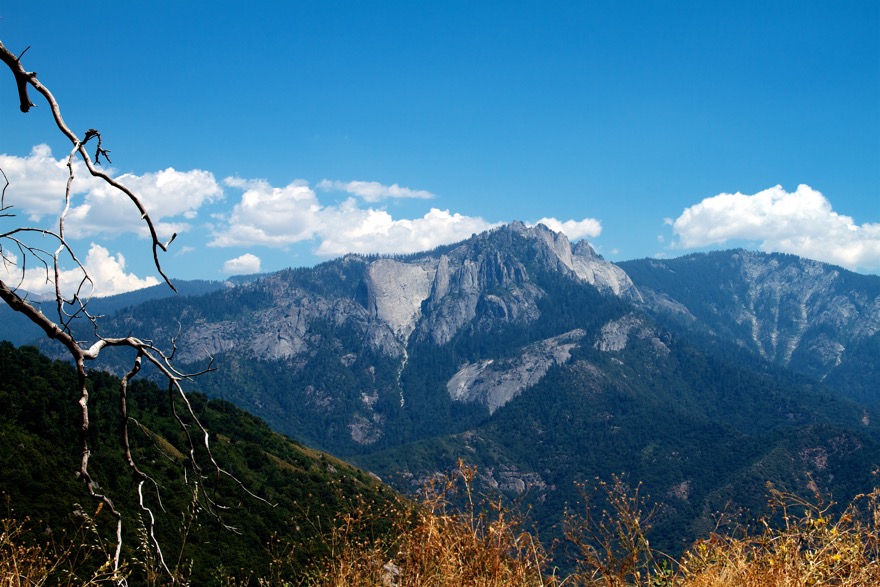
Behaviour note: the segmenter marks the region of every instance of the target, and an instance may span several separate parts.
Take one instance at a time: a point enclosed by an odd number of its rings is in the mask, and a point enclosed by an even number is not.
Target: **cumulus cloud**
[[[191,227],[189,221],[196,217],[198,209],[203,205],[222,198],[222,189],[210,172],[199,170],[183,172],[168,168],[162,171],[147,173],[143,175],[123,174],[116,178],[136,194],[153,220],[160,238],[167,239],[173,234],[186,231]],[[71,235],[79,238],[96,234],[115,235],[126,233],[135,233],[146,236],[148,231],[130,200],[123,194],[108,184],[102,184],[87,192],[83,203],[72,208],[68,217],[68,229]]]
[[[220,199],[223,191],[210,172],[198,170],[183,172],[169,169],[143,175],[123,174],[115,178],[135,192],[152,218],[161,238],[169,238],[171,234],[187,231],[201,205]],[[77,160],[74,164],[75,179],[72,185],[73,198],[65,226],[69,237],[80,238],[101,235],[117,235],[126,233],[149,234],[135,207],[126,196],[111,186],[90,176],[82,163]],[[10,183],[7,193],[7,203],[26,213],[34,223],[46,215],[56,215],[62,211],[68,174],[67,158],[55,159],[48,145],[37,145],[26,158],[0,154],[0,168],[4,169]]]
[[[671,224],[678,239],[674,246],[681,248],[695,248],[723,244],[732,240],[758,241],[762,251],[774,251],[790,253],[855,269],[880,270],[880,223],[866,223],[858,226],[851,217],[836,213],[824,195],[806,185],[801,185],[790,194],[779,185],[752,195],[721,193],[686,209]]]
[[[554,231],[564,233],[572,242],[586,238],[594,238],[600,236],[602,229],[601,222],[595,219],[587,218],[580,221],[571,220],[561,221],[554,218],[542,218],[533,225],[542,224]]]
[[[352,253],[413,253],[464,240],[473,235],[499,226],[480,217],[469,216],[434,207],[419,218],[395,218],[385,209],[363,206],[363,201],[379,198],[378,192],[361,191],[362,199],[351,197],[338,204],[324,206],[307,182],[299,180],[279,189],[262,180],[248,180],[237,178],[226,178],[225,185],[243,190],[241,198],[227,217],[219,217],[210,245],[217,247],[263,246],[284,249],[302,241],[313,241],[316,255],[331,257]],[[594,219],[560,221],[552,217],[539,220],[553,230],[565,232],[571,240],[598,236],[602,230],[601,222]],[[322,189],[336,188],[331,183],[347,186],[346,191],[354,193],[351,183],[366,184],[370,182],[353,182],[346,184],[324,180],[317,186]],[[402,189],[395,186],[380,186],[383,190]]]
[[[316,240],[318,255],[335,256],[350,252],[369,253],[401,253],[422,251],[467,238],[473,234],[497,226],[477,217],[471,217],[434,208],[419,219],[394,219],[385,209],[361,208],[354,197],[334,206],[323,206],[306,182],[296,181],[283,188],[276,188],[261,180],[244,180],[230,177],[225,184],[244,190],[241,199],[227,219],[221,219],[223,225],[215,231],[211,246],[245,246],[260,245],[283,249],[297,242]]]
[[[336,256],[350,252],[373,253],[409,253],[422,251],[466,239],[472,235],[497,226],[478,217],[470,217],[440,209],[433,208],[421,218],[395,220],[384,210],[361,210],[350,201],[340,207],[326,210],[327,229],[322,236],[322,241],[316,252],[321,255]]]
[[[105,248],[92,242],[83,264],[92,281],[91,286],[88,282],[83,286],[82,295],[98,297],[108,296],[144,288],[159,284],[159,280],[151,275],[141,279],[132,273],[125,273],[125,257],[120,253],[114,256]],[[20,265],[13,265],[18,259],[7,256],[12,263],[0,264],[0,277],[9,284],[36,294],[55,294],[54,273],[46,271],[45,267],[31,262],[23,277]],[[62,293],[68,296],[75,292],[84,277],[80,268],[70,268],[59,271],[59,283]]]
[[[283,188],[277,188],[262,180],[245,180],[237,178],[227,178],[224,182],[228,186],[244,190],[241,199],[234,207],[223,228],[215,232],[211,246],[239,246],[260,245],[283,248],[297,242],[311,239],[320,227],[322,209],[313,190],[305,182],[296,181]]]
[[[33,147],[30,154],[25,157],[0,154],[0,164],[10,184],[6,191],[5,204],[14,207],[12,212],[20,211],[36,222],[46,215],[56,215],[63,209],[65,192],[69,174],[66,158],[54,159],[50,146],[43,144]],[[82,163],[75,159],[73,169],[76,179],[72,186],[72,195],[81,194],[99,185],[98,181],[90,176]]]
[[[237,257],[226,261],[223,266],[223,272],[228,275],[238,275],[259,273],[261,269],[261,259],[253,254],[247,253]]]
[[[436,196],[429,191],[412,189],[400,186],[396,183],[389,186],[373,181],[357,181],[343,182],[324,179],[317,184],[316,188],[325,191],[342,191],[360,197],[365,201],[372,203],[387,199],[411,198],[420,199],[432,199]]]

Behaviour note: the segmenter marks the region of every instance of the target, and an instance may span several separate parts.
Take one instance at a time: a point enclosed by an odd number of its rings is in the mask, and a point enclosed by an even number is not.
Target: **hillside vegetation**
[[[664,504],[653,505],[639,484],[622,477],[578,486],[578,499],[568,508],[558,539],[544,541],[528,519],[493,496],[489,502],[477,496],[478,471],[460,461],[458,470],[430,481],[417,502],[402,499],[363,472],[271,432],[262,422],[225,402],[191,396],[197,412],[211,430],[217,458],[264,502],[234,484],[213,479],[218,506],[195,502],[182,474],[186,464],[181,433],[170,417],[167,396],[149,382],[133,387],[132,415],[138,422],[133,449],[160,485],[152,491],[163,500],[157,532],[179,585],[388,585],[407,586],[582,585],[635,586],[824,585],[869,586],[880,582],[880,489],[858,496],[846,507],[823,502],[818,495],[805,499],[768,486],[769,509],[763,517],[752,521],[730,512],[674,558],[655,549],[651,542],[653,525],[664,517]],[[80,585],[119,581],[106,567],[112,520],[94,505],[72,474],[78,458],[76,401],[71,395],[73,372],[69,365],[47,359],[32,348],[16,349],[4,342],[0,346],[0,486],[6,504],[0,528],[0,575],[3,585]],[[130,584],[166,584],[139,522],[131,478],[120,462],[114,406],[118,380],[96,371],[90,375],[96,415],[93,444],[96,474],[129,519],[124,572]]]
[[[522,525],[516,515],[496,504],[475,505],[472,484],[476,470],[462,465],[457,473],[436,481],[416,506],[406,502],[377,508],[362,501],[357,508],[339,513],[323,534],[307,542],[273,540],[266,546],[273,556],[266,575],[244,568],[235,572],[220,566],[211,576],[211,585],[295,585],[315,587],[428,586],[469,587],[800,587],[815,586],[874,587],[880,580],[880,488],[858,497],[842,511],[832,515],[832,504],[824,504],[817,495],[814,502],[770,488],[769,496],[773,514],[750,525],[721,525],[674,559],[651,547],[649,539],[652,518],[657,508],[648,509],[646,500],[620,478],[596,487],[608,509],[597,510],[588,499],[582,512],[567,515],[564,541],[549,549]],[[43,541],[28,535],[28,521],[0,519],[0,569],[4,586],[41,584],[96,585],[120,580],[93,564],[102,560],[93,520],[85,515],[78,532],[59,541]],[[315,550],[320,545],[322,553],[305,564],[296,560],[301,549]],[[450,499],[465,497],[464,509],[453,508]],[[161,584],[169,578],[147,575],[150,584]],[[136,556],[131,559],[132,572],[144,568]],[[573,570],[563,573],[557,564],[562,558]],[[190,584],[188,575],[180,573],[179,584]]]
[[[157,517],[156,532],[168,567],[195,585],[210,585],[219,576],[245,573],[257,576],[267,575],[275,557],[267,545],[277,541],[304,544],[288,559],[283,577],[295,577],[306,563],[322,555],[324,547],[316,540],[340,514],[357,508],[361,502],[381,504],[397,501],[396,494],[369,475],[326,454],[305,447],[270,430],[263,422],[226,402],[190,394],[195,413],[210,431],[214,457],[242,483],[227,478],[196,474],[186,456],[189,445],[172,414],[169,395],[150,382],[135,382],[128,392],[132,452],[140,467],[156,480],[156,486],[144,486],[145,501]],[[3,530],[2,546],[6,564],[22,544],[38,545],[45,556],[68,553],[71,559],[53,576],[56,581],[70,571],[68,563],[77,567],[68,584],[77,585],[103,566],[116,521],[92,501],[75,475],[80,457],[79,416],[73,367],[66,363],[50,360],[31,347],[16,348],[2,341],[0,351],[0,517],[9,518]],[[93,476],[124,514],[126,552],[133,586],[158,573],[159,564],[146,547],[144,513],[137,507],[136,487],[119,445],[118,378],[96,371],[89,374],[92,411],[91,437]],[[194,500],[193,482],[208,484],[212,501]],[[46,550],[45,542],[57,545]]]

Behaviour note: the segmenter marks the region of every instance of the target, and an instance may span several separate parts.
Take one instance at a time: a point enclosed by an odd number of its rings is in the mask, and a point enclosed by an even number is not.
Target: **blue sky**
[[[173,277],[217,279],[236,273],[313,264],[349,251],[407,252],[435,246],[510,220],[544,221],[575,239],[586,238],[607,259],[615,261],[738,246],[795,253],[870,273],[880,273],[880,1],[830,2],[278,2],[255,4],[216,2],[6,2],[0,10],[0,40],[15,54],[30,46],[22,61],[56,94],[68,123],[79,132],[99,128],[112,155],[112,171],[139,189],[165,230],[181,233],[162,263]],[[68,146],[52,128],[47,106],[19,114],[11,75],[3,71],[0,84],[0,164],[11,181],[5,198],[19,211],[18,221],[50,227],[60,211]],[[135,287],[156,274],[136,220],[114,195],[79,178],[68,230],[92,270],[112,281],[99,294]]]

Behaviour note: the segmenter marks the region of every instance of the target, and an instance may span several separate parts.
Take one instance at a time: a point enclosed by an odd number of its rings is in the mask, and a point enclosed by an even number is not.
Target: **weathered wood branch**
[[[60,107],[54,96],[37,78],[36,73],[26,71],[21,63],[20,58],[11,53],[0,40],[0,58],[7,65],[14,75],[19,91],[21,111],[27,113],[32,105],[28,97],[27,86],[31,86],[42,95],[49,105],[57,127],[70,141],[86,166],[91,175],[99,178],[126,195],[135,206],[148,228],[151,237],[154,263],[163,280],[176,292],[176,289],[162,268],[159,258],[159,251],[165,252],[176,237],[176,233],[165,243],[160,240],[154,223],[140,199],[127,187],[96,167],[85,148],[86,144],[94,138],[98,138],[96,158],[102,154],[106,157],[109,151],[102,149],[100,135],[95,129],[89,129],[82,140],[78,137],[65,122],[61,114]]]
[[[19,96],[20,108],[21,112],[26,113],[35,105],[30,102],[27,88],[31,78],[36,78],[36,73],[25,71],[20,62],[21,56],[28,50],[27,48],[17,57],[6,49],[0,41],[0,58],[10,69],[14,75]]]
[[[21,63],[21,55],[16,56],[0,42],[0,58],[14,75],[21,111],[27,113],[34,105],[28,96],[31,87],[49,103],[56,127],[72,144],[68,158],[68,179],[64,194],[64,207],[59,216],[56,231],[26,226],[16,226],[0,233],[0,263],[20,267],[21,279],[17,285],[11,285],[0,276],[0,299],[40,328],[47,339],[57,341],[66,349],[76,368],[80,411],[80,444],[81,456],[78,474],[91,496],[116,519],[116,547],[112,562],[115,570],[119,569],[123,537],[122,529],[123,515],[107,494],[102,492],[89,471],[91,451],[88,440],[90,422],[87,362],[97,360],[104,350],[113,347],[131,348],[137,353],[131,368],[120,381],[119,410],[120,417],[119,440],[124,452],[124,458],[137,483],[138,505],[148,516],[148,536],[163,569],[174,583],[175,577],[166,564],[155,530],[155,517],[144,496],[143,485],[150,481],[158,489],[156,482],[139,467],[132,454],[127,424],[133,420],[128,412],[129,383],[140,371],[144,361],[152,365],[167,382],[172,411],[189,442],[189,463],[196,475],[192,482],[194,500],[204,499],[215,514],[222,508],[205,490],[205,478],[199,459],[207,458],[214,477],[228,476],[254,498],[261,499],[248,490],[231,474],[223,469],[214,458],[208,431],[196,415],[182,387],[183,382],[213,369],[212,364],[199,373],[181,373],[172,364],[177,340],[171,340],[172,351],[166,354],[151,341],[132,336],[106,337],[100,331],[97,317],[87,311],[88,299],[81,296],[85,284],[92,282],[86,268],[66,239],[65,222],[70,208],[75,159],[81,159],[90,174],[126,195],[149,230],[155,267],[172,290],[177,291],[161,267],[159,252],[165,252],[176,235],[166,242],[160,241],[155,225],[142,201],[133,191],[97,167],[103,158],[110,163],[109,150],[104,148],[100,132],[90,128],[81,139],[66,125],[55,97],[37,78],[36,73],[27,71]],[[41,312],[40,306],[18,291],[26,276],[29,257],[45,267],[47,283],[53,281],[58,321]],[[61,255],[69,258],[83,275],[69,300],[62,288]],[[88,346],[76,340],[72,321],[81,317],[92,325],[97,340]],[[27,243],[25,237],[32,233],[54,240],[57,245],[54,254]],[[3,172],[5,184],[0,192],[0,218],[7,219],[15,216],[6,200],[9,181]],[[93,161],[86,149],[91,140],[96,144]],[[177,408],[177,402],[185,406],[182,416]],[[200,440],[191,436],[192,423]],[[3,249],[4,241],[13,250],[8,253]],[[196,446],[200,452],[207,457],[197,457]],[[22,258],[17,261],[15,250]]]

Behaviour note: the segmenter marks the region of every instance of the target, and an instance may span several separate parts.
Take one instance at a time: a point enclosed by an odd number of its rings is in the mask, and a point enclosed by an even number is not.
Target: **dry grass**
[[[818,497],[812,501],[771,489],[771,504],[783,523],[777,527],[766,520],[760,521],[758,532],[745,532],[740,536],[714,533],[707,539],[697,542],[682,558],[680,570],[683,579],[680,584],[689,587],[718,587],[727,586],[756,587],[834,586],[847,587],[880,586],[880,487],[871,493],[859,496],[839,515],[831,515],[831,504],[824,504]]]
[[[22,536],[25,530],[28,519],[21,522],[8,518],[0,521],[0,526],[3,530],[0,534],[0,587],[18,587],[24,585],[42,585],[59,563],[56,553],[50,551],[45,547],[23,543]]]
[[[770,488],[771,515],[751,526],[716,532],[694,544],[679,560],[672,560],[651,548],[647,535],[652,512],[638,492],[619,478],[596,486],[605,510],[591,510],[590,495],[583,512],[566,516],[566,539],[574,571],[564,578],[555,575],[548,553],[511,513],[497,503],[475,504],[471,491],[475,470],[462,465],[455,474],[438,481],[425,492],[420,504],[401,502],[389,510],[374,511],[368,503],[343,516],[320,540],[325,556],[293,583],[284,580],[291,570],[292,554],[304,545],[281,544],[270,577],[218,578],[223,585],[296,585],[310,587],[540,587],[875,587],[880,585],[880,488],[856,498],[840,513],[817,496],[810,500]],[[106,582],[119,583],[122,575],[110,573],[100,563],[108,558],[95,543],[85,516],[84,531],[60,545],[48,540],[42,545],[28,539],[27,520],[0,519],[0,587],[32,585],[93,585]]]
[[[632,585],[659,587],[673,584],[675,561],[651,548],[648,535],[657,507],[648,505],[641,493],[641,486],[631,488],[622,477],[615,476],[610,483],[599,481],[591,491],[582,485],[583,513],[566,512],[564,533],[575,570],[563,583],[567,585],[594,585],[606,587],[622,587]]]
[[[456,475],[464,488],[469,506],[462,513],[450,511],[448,497],[454,489],[456,477],[446,479],[441,488],[428,493],[419,508],[390,514],[396,521],[393,541],[356,538],[360,522],[350,515],[332,535],[332,555],[301,584],[313,587],[384,586],[409,587],[462,586],[633,587],[878,587],[880,576],[880,488],[856,498],[844,511],[834,516],[831,504],[770,489],[771,514],[751,528],[735,528],[726,533],[718,531],[695,543],[679,560],[673,560],[651,548],[647,535],[653,511],[639,494],[618,477],[596,488],[606,509],[595,512],[588,500],[583,513],[567,515],[565,534],[575,571],[563,578],[550,572],[550,559],[539,543],[498,504],[487,513],[477,513],[470,493],[474,470],[464,467]]]
[[[346,515],[341,525],[330,536],[332,555],[304,581],[305,585],[328,587],[358,586],[435,587],[486,587],[500,585],[527,587],[549,585],[541,573],[548,558],[539,543],[503,508],[496,504],[484,509],[474,503],[471,491],[475,470],[462,465],[455,475],[437,481],[429,487],[418,507],[400,503],[390,515],[393,521],[392,532],[385,538],[374,539],[364,538],[364,528],[373,518],[369,516]],[[449,500],[456,492],[456,486],[461,487],[468,502],[463,509],[452,508]]]
[[[83,514],[81,526],[74,536],[55,541],[49,534],[42,543],[33,538],[29,519],[17,520],[10,516],[0,519],[0,587],[36,587],[44,585],[87,586],[116,584],[125,583],[125,569],[113,569],[111,559],[96,533],[90,518]]]

